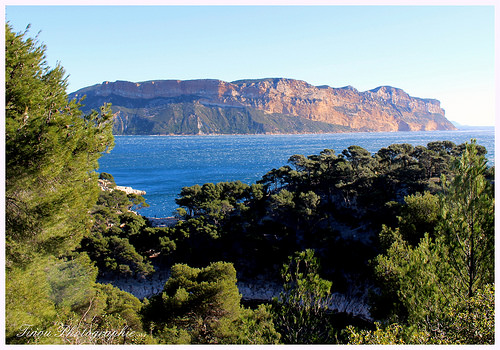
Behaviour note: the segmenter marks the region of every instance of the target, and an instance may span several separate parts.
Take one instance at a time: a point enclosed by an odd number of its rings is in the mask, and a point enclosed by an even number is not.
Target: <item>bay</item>
[[[113,175],[118,185],[127,186],[146,191],[145,198],[150,207],[141,209],[140,214],[149,217],[162,217],[171,216],[177,207],[175,200],[183,187],[210,182],[234,181],[239,180],[248,184],[254,183],[270,170],[287,164],[289,157],[295,154],[311,155],[316,154],[325,149],[334,149],[337,154],[352,145],[358,145],[373,153],[384,147],[397,143],[408,143],[414,145],[426,145],[430,142],[448,140],[458,144],[475,139],[488,150],[487,158],[490,165],[494,165],[494,127],[479,128],[451,131],[322,134],[276,135],[205,135],[183,136],[115,136],[115,147],[111,152],[101,156],[99,172],[106,172]]]

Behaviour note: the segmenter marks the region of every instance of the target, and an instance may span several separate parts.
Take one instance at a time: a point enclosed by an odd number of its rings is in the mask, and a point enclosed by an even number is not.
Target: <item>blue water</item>
[[[338,155],[350,145],[358,145],[374,153],[381,148],[396,143],[409,143],[413,145],[425,145],[432,141],[450,140],[457,144],[467,142],[474,138],[488,150],[487,158],[490,164],[494,165],[494,127],[480,129],[451,131],[381,133],[317,134],[295,135],[225,135],[203,136],[116,136],[114,149],[100,159],[100,172],[106,172],[113,175],[118,185],[127,186],[146,191],[145,198],[150,207],[141,209],[140,214],[150,217],[160,217],[171,216],[177,207],[175,200],[183,187],[210,182],[233,181],[239,180],[249,184],[258,180],[269,170],[285,165],[291,155],[298,154],[308,155],[317,154],[325,149],[334,149]]]

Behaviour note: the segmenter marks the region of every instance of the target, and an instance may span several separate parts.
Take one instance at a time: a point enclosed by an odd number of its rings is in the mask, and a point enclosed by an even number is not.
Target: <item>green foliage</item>
[[[361,147],[353,146],[345,150],[338,157],[333,150],[325,150],[318,155],[290,157],[288,165],[269,171],[257,184],[223,197],[221,191],[228,183],[198,185],[184,189],[177,203],[185,209],[183,219],[173,230],[179,232],[176,237],[186,237],[175,241],[177,258],[195,256],[198,261],[202,251],[208,251],[217,259],[229,257],[244,274],[261,273],[271,266],[276,266],[294,251],[313,247],[327,264],[326,271],[335,278],[337,288],[347,288],[349,282],[345,276],[369,280],[367,262],[371,258],[381,292],[373,299],[372,316],[403,326],[399,340],[405,343],[446,342],[438,337],[443,328],[446,307],[460,304],[459,290],[463,291],[453,267],[456,245],[451,244],[450,226],[465,216],[457,212],[448,183],[455,184],[462,170],[452,164],[469,153],[468,145],[456,145],[448,141],[428,143],[427,147],[404,144],[389,146],[372,155]],[[476,222],[482,225],[478,231],[491,232],[492,219],[491,183],[493,171],[484,169],[483,176],[483,201],[476,201]],[[285,342],[295,343],[288,334],[293,334],[292,329],[304,329],[299,326],[301,320],[308,319],[306,314],[283,312],[289,319],[275,322]],[[375,248],[367,246],[371,233],[383,226],[379,241],[382,254],[375,258]],[[341,230],[355,228],[356,235],[366,241],[355,242],[338,234],[337,227]],[[477,257],[491,262],[490,249],[482,253],[476,244]],[[334,330],[325,326],[322,336],[332,342]],[[395,328],[379,328],[379,332],[389,332],[394,339]],[[492,265],[481,267],[483,276],[492,271]],[[480,243],[480,247],[493,247],[492,234],[489,240],[490,244]],[[476,145],[477,155],[482,156],[486,150]],[[461,276],[470,276],[466,269],[461,269]],[[290,325],[287,331],[282,330],[286,321]],[[323,325],[329,324],[328,318],[324,318]],[[462,189],[455,193],[471,193]],[[320,337],[302,342],[317,341]],[[164,243],[169,247],[171,238]],[[492,279],[480,277],[487,282]]]
[[[147,275],[154,271],[152,266],[148,263],[144,263],[144,259],[141,255],[137,253],[133,245],[132,246],[126,238],[121,238],[114,236],[112,236],[107,239],[108,244],[108,248],[110,252],[109,256],[112,258],[106,261],[108,269],[120,271],[123,274],[132,274],[132,272],[139,275]]]
[[[431,332],[425,329],[418,330],[411,326],[406,326],[396,323],[381,327],[380,323],[375,322],[376,330],[360,330],[350,325],[346,330],[349,338],[348,343],[353,345],[370,344],[384,345],[395,344],[443,344],[447,345],[456,344],[494,344],[495,340],[494,331],[495,327],[494,316],[494,289],[493,285],[487,285],[484,290],[478,290],[474,297],[460,301],[457,305],[448,305],[444,307],[443,315],[435,325],[438,331]]]
[[[5,193],[6,318],[6,335],[8,343],[53,343],[64,342],[63,338],[54,336],[57,322],[62,322],[69,318],[79,318],[87,300],[92,294],[96,271],[85,256],[73,252],[92,225],[89,212],[98,195],[97,176],[98,160],[102,153],[110,150],[113,145],[111,110],[107,105],[84,116],[79,109],[80,105],[75,101],[68,102],[66,91],[67,83],[64,70],[60,65],[50,69],[45,60],[45,46],[38,43],[37,39],[27,38],[27,32],[15,34],[7,23],[5,34],[5,130],[6,181]]]
[[[145,198],[140,195],[133,193],[131,193],[127,195],[127,196],[129,200],[132,204],[129,209],[135,211],[137,211],[143,208],[148,207],[150,207],[149,206],[148,202],[147,204]]]
[[[154,270],[151,264],[140,254],[136,250],[127,238],[121,238],[114,234],[110,234],[109,236],[105,236],[100,233],[96,233],[92,236],[83,240],[81,250],[87,252],[91,259],[95,262],[101,273],[109,271],[128,276],[135,275],[143,276],[152,273]]]
[[[236,273],[232,265],[225,263],[214,263],[203,269],[192,268],[186,265],[173,265],[171,272],[171,276],[165,285],[163,293],[157,297],[151,299],[148,313],[149,319],[164,325],[174,325],[186,329],[196,329],[191,333],[194,342],[207,343],[217,341],[214,332],[220,318],[235,319],[239,310],[239,296],[236,284]]]
[[[62,67],[49,68],[45,61],[45,45],[39,45],[36,39],[25,38],[26,33],[16,34],[6,25],[5,78],[6,110],[5,136],[6,174],[6,265],[30,263],[37,255],[61,255],[75,248],[88,228],[89,220],[88,214],[89,204],[95,202],[98,193],[95,170],[98,166],[97,161],[103,151],[109,151],[113,144],[111,113],[109,107],[105,106],[98,112],[82,115],[76,102],[68,102],[65,91],[67,84]]]
[[[165,326],[162,330],[156,333],[156,339],[161,339],[161,343],[172,345],[183,345],[191,343],[191,335],[186,329],[180,328],[174,325],[175,326],[169,327]]]
[[[393,310],[393,314],[388,316],[390,320],[412,324],[421,324],[429,327],[428,320],[440,319],[442,310],[451,301],[447,298],[454,277],[450,274],[450,268],[446,261],[447,249],[440,241],[435,242],[426,234],[417,247],[413,248],[409,245],[399,236],[389,249],[385,255],[379,255],[375,260],[375,275],[384,282],[386,293],[393,295],[393,306],[385,305],[386,309]]]
[[[129,210],[135,205],[145,201],[142,196],[128,194],[119,190],[101,190],[96,204],[92,210],[93,225],[90,234],[82,240],[79,251],[85,251],[96,264],[101,274],[109,271],[124,275],[147,275],[155,271],[147,258],[147,252],[154,248],[158,247],[158,237],[151,238],[148,229],[146,220],[141,216]],[[109,181],[114,181],[111,175],[105,173],[101,176]]]
[[[110,285],[97,284],[93,285],[92,295],[88,298],[83,311],[81,314],[68,313],[64,319],[59,319],[57,323],[51,330],[54,335],[65,344],[101,344],[105,345],[116,344],[135,344],[154,343],[153,339],[143,333],[140,311],[142,304],[139,300],[130,294]]]
[[[109,284],[97,284],[96,305],[100,303],[100,310],[96,307],[97,311],[94,311],[94,315],[101,314],[101,315],[112,316],[116,318],[113,327],[123,327],[124,324],[134,331],[142,331],[142,321],[140,317],[140,311],[142,307],[142,303],[134,296],[119,289]],[[112,320],[106,320],[109,324]]]
[[[431,237],[435,237],[435,231],[438,224],[441,219],[439,203],[439,197],[428,192],[423,193],[425,194],[417,193],[405,197],[405,203],[399,209],[400,216],[397,215],[398,227],[392,228],[384,224],[382,225],[382,229],[379,235],[380,245],[383,250],[387,250],[391,245],[400,235],[404,242],[405,242],[413,247],[417,245],[426,233]]]
[[[6,335],[7,343],[42,344],[102,344],[121,343],[125,340],[121,337],[106,338],[97,335],[102,333],[122,330],[142,332],[142,324],[139,313],[142,306],[141,302],[130,294],[109,285],[95,284],[97,272],[85,255],[80,254],[64,260],[58,260],[51,258],[46,262],[38,261],[46,269],[39,269],[39,264],[21,272],[14,270],[11,274],[12,282],[6,285],[7,316]],[[125,342],[141,342],[142,337],[138,335],[133,338],[126,339]]]
[[[295,208],[294,195],[293,193],[285,189],[283,189],[276,194],[271,195],[270,200],[270,208],[273,214],[279,213],[281,211],[286,211]]]
[[[116,186],[116,183],[113,176],[112,175],[108,173],[103,172],[99,174],[99,179],[105,180],[110,182],[110,183],[113,187]]]
[[[160,237],[159,239],[160,249],[162,254],[164,255],[168,255],[174,251],[176,250],[176,245],[175,241],[174,241],[168,237]]]
[[[49,265],[46,260],[37,259],[34,263],[24,267],[14,267],[9,269],[5,283],[5,334],[7,343],[24,343],[28,340],[17,336],[22,329],[24,325],[31,325],[33,329],[44,330],[48,328],[55,319],[57,315],[56,307],[53,301],[50,297],[51,291],[51,286],[47,280],[45,271],[39,267]]]
[[[319,205],[321,199],[316,193],[312,191],[308,191],[307,193],[302,193],[304,192],[299,193],[298,202],[298,211],[299,215],[307,218],[312,216]]]
[[[446,309],[446,316],[443,322],[442,333],[439,339],[444,343],[449,344],[495,344],[495,302],[494,285],[487,284],[483,289],[477,290],[473,297],[461,300],[457,306],[453,307],[448,306]]]
[[[204,216],[212,221],[216,225],[220,225],[222,219],[234,210],[241,208],[241,202],[250,196],[251,187],[239,181],[235,182],[222,182],[217,184],[207,183],[202,186],[196,185],[189,187],[184,187],[180,194],[180,198],[176,200],[177,204],[187,209],[187,213],[186,218],[200,216]]]
[[[46,277],[51,289],[50,298],[59,308],[69,308],[73,310],[81,309],[93,292],[93,286],[97,276],[97,269],[91,263],[90,259],[84,253],[70,257],[69,259],[54,261],[46,267]]]
[[[370,177],[373,175],[373,170],[377,164],[375,160],[372,156],[370,152],[363,148],[359,146],[350,146],[341,153],[349,162],[352,167],[353,174],[355,179]]]
[[[197,185],[183,188],[177,201],[181,208],[178,216],[181,220],[175,229],[188,239],[175,240],[176,247],[175,256],[170,253],[170,259],[204,266],[211,261],[224,259],[234,262],[238,270],[251,274],[270,273],[276,275],[277,269],[271,266],[280,266],[293,251],[314,248],[326,264],[342,260],[329,254],[325,246],[341,255],[347,254],[336,247],[350,245],[351,239],[343,235],[339,236],[339,231],[349,230],[365,244],[376,239],[376,234],[384,224],[388,232],[399,227],[400,234],[415,247],[427,231],[432,239],[435,234],[435,224],[439,219],[436,194],[443,190],[438,180],[441,173],[451,180],[455,171],[451,166],[452,162],[465,151],[465,146],[444,141],[431,143],[426,147],[420,146],[414,147],[408,144],[391,145],[373,154],[358,146],[351,146],[337,156],[333,150],[327,149],[314,156],[294,155],[290,157],[289,164],[269,171],[257,183],[249,186],[238,182]],[[339,274],[350,273],[368,275],[368,269],[365,263],[376,255],[378,246],[370,245],[356,251],[357,263],[341,266],[326,265],[326,270],[342,279]],[[392,242],[390,235],[384,248],[388,248]],[[212,259],[206,258],[206,250],[211,251]]]
[[[465,146],[465,150],[456,165],[456,175],[450,184],[445,186],[445,191],[441,201],[442,215],[443,219],[439,226],[439,232],[445,237],[447,244],[450,248],[450,263],[457,276],[457,280],[461,283],[460,290],[465,291],[468,298],[472,298],[477,289],[494,281],[494,210],[493,187],[485,178],[486,166],[485,157],[479,153],[475,140]]]
[[[96,206],[94,209],[95,212],[103,207],[105,207],[111,210],[114,210],[116,216],[120,213],[126,212],[132,205],[127,194],[122,191],[114,190],[112,191],[101,191],[97,200]]]
[[[153,297],[145,307],[143,312],[146,324],[150,324],[155,335],[163,342],[171,344],[188,343],[198,344],[231,343],[259,344],[276,342],[279,336],[274,327],[268,309],[262,307],[255,311],[245,309],[240,306],[240,296],[236,283],[236,272],[231,263],[216,262],[203,269],[194,268],[181,264],[173,265],[171,272],[171,276],[165,285],[162,293]]]
[[[146,226],[146,222],[143,217],[132,212],[125,212],[119,216],[120,220],[120,226],[122,229],[124,237],[130,238],[134,236],[140,235],[143,227]]]
[[[494,202],[491,185],[485,178],[486,164],[481,151],[474,142],[463,147],[461,157],[457,162],[455,175],[448,184],[443,174],[444,192],[439,199],[430,195],[408,197],[400,222],[401,226],[393,230],[387,227],[382,230],[381,239],[389,247],[384,255],[379,255],[375,260],[375,274],[379,279],[382,292],[373,310],[374,315],[396,322],[403,328],[426,334],[427,339],[417,338],[426,343],[489,343],[494,339],[490,331],[486,331],[493,321],[493,300],[489,295],[493,281],[494,263],[494,228],[493,224]],[[415,233],[422,234],[424,229],[435,233],[432,238],[426,231],[418,246],[414,244]],[[374,332],[363,340],[371,343],[377,337]],[[364,339],[355,337],[355,342]]]
[[[439,221],[441,220],[439,206],[439,199],[438,197],[427,192],[423,194],[419,193],[405,197],[405,204],[402,208],[401,216],[399,218],[399,228],[403,237],[403,239],[413,246],[417,245],[419,241],[426,232],[432,237],[434,237],[435,228]]]
[[[221,324],[218,330],[218,336],[222,343],[227,344],[246,344],[250,345],[273,344],[278,344],[281,336],[276,330],[274,324],[270,305],[260,304],[256,310],[241,308],[239,318],[231,322],[228,318],[221,320]]]
[[[364,330],[358,330],[352,326],[347,327],[346,331],[347,331],[349,339],[348,344],[353,345],[389,345],[420,344],[425,344],[428,336],[425,332],[418,332],[412,331],[401,326],[400,324],[394,323],[382,328],[379,322],[375,322],[376,330],[372,331]]]
[[[312,249],[296,253],[294,257],[290,257],[289,263],[283,266],[282,275],[284,282],[284,289],[279,298],[275,299],[273,305],[273,314],[278,330],[282,335],[282,341],[287,344],[301,344],[324,343],[330,342],[329,335],[330,330],[327,323],[326,316],[330,300],[329,296],[332,283],[319,277],[319,263]]]

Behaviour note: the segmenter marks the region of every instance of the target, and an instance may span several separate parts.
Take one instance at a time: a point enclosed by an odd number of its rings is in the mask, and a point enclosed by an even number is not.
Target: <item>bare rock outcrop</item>
[[[111,181],[103,179],[98,179],[98,184],[102,191],[110,191],[117,190],[122,191],[128,194],[145,195],[147,191],[133,189],[132,187],[114,185]]]

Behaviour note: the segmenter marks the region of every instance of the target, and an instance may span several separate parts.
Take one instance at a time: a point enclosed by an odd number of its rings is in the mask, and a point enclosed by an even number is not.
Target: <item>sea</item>
[[[494,127],[478,127],[467,129],[448,131],[396,132],[274,135],[204,135],[182,136],[115,136],[115,146],[111,152],[103,155],[99,161],[100,167],[98,171],[112,174],[117,184],[123,186],[129,186],[135,189],[146,191],[145,198],[150,207],[140,209],[139,213],[147,217],[160,218],[173,216],[177,207],[175,201],[183,187],[198,184],[223,182],[239,180],[248,184],[254,183],[270,170],[286,165],[290,156],[297,154],[308,155],[318,154],[325,149],[333,149],[338,154],[352,145],[358,145],[373,153],[392,144],[407,143],[414,145],[426,145],[430,142],[447,140],[458,144],[475,140],[487,149],[488,166],[494,165],[495,157],[495,134]]]

